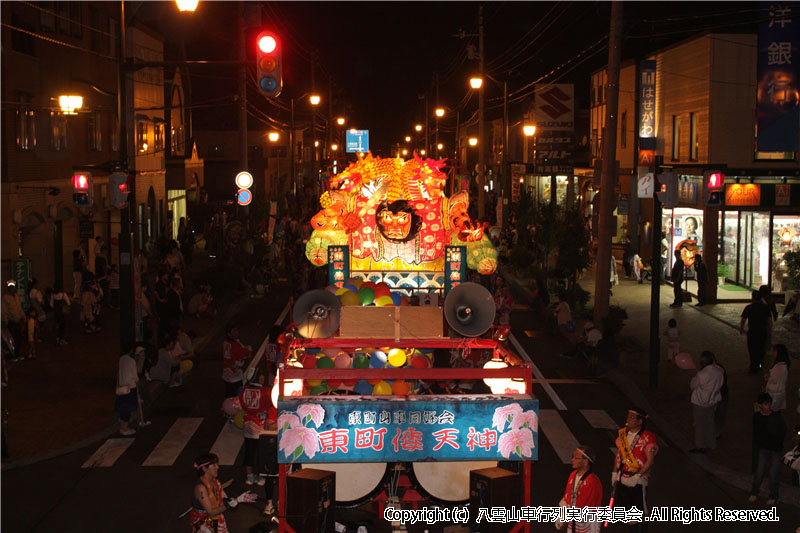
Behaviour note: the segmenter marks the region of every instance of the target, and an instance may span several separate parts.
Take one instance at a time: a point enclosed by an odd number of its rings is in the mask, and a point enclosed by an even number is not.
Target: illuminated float
[[[467,268],[489,275],[497,269],[497,253],[481,225],[469,219],[467,191],[445,196],[444,162],[415,157],[410,160],[364,157],[330,180],[328,191],[321,196],[321,209],[311,220],[313,231],[305,255],[314,265],[328,265],[330,286],[304,294],[293,304],[292,323],[279,341],[282,350],[275,390],[278,412],[279,492],[286,496],[289,465],[336,472],[335,499],[339,507],[377,501],[381,511],[396,493],[395,507],[416,505],[426,497],[440,504],[462,504],[469,500],[471,475],[480,476],[499,461],[518,461],[523,488],[503,505],[530,506],[530,462],[538,458],[538,402],[532,394],[531,364],[504,345],[509,328],[493,328],[495,305],[491,294],[479,284],[467,282]],[[300,524],[292,522],[292,494],[279,500],[281,531],[301,530]],[[483,394],[468,394],[473,386],[485,386]],[[524,520],[512,528],[530,530]]]

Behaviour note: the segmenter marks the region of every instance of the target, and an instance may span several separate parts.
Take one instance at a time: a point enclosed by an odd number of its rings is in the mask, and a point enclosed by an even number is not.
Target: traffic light
[[[657,181],[660,186],[661,187],[656,189],[656,193],[659,199],[665,207],[671,209],[677,206],[678,202],[678,176],[671,172],[666,172],[657,175]]]
[[[72,177],[73,189],[73,199],[77,207],[91,207],[93,204],[93,182],[91,173],[88,172],[74,173]]]
[[[129,190],[128,189],[128,174],[124,172],[114,172],[109,177],[109,198],[111,207],[118,209],[122,209],[127,206]]]
[[[715,170],[706,170],[704,173],[704,186],[705,190],[706,206],[720,206],[722,203],[722,199],[725,176],[721,171]]]
[[[274,33],[267,31],[262,31],[257,38],[257,82],[258,88],[263,95],[267,97],[276,97],[281,93],[283,85],[282,74],[282,52],[280,40]]]

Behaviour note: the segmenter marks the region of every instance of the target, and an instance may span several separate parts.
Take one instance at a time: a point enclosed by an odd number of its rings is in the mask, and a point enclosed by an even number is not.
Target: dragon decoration
[[[467,191],[461,191],[447,198],[443,191],[447,177],[441,170],[446,160],[421,159],[415,152],[413,159],[382,159],[369,154],[329,180],[329,190],[320,197],[321,210],[311,218],[313,232],[306,246],[306,257],[317,267],[326,264],[328,259],[327,248],[332,245],[349,245],[352,270],[409,270],[432,271],[444,270],[444,246],[449,245],[462,245],[467,247],[467,267],[483,274],[493,273],[497,266],[497,252],[484,232],[485,226],[472,221],[467,213],[469,199]]]

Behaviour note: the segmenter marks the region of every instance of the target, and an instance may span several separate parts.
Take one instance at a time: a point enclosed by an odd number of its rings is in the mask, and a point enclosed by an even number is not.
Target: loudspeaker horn
[[[297,325],[298,332],[302,337],[311,339],[331,337],[340,327],[341,302],[335,295],[325,290],[312,290],[304,294],[296,301],[293,311],[293,320]]]
[[[495,318],[496,307],[490,292],[480,284],[469,282],[458,285],[448,293],[444,303],[444,312],[447,323],[458,333],[467,337],[476,337],[486,332],[491,326]]]

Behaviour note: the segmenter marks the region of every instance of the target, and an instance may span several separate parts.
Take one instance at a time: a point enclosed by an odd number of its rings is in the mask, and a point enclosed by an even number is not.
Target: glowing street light
[[[176,3],[179,9],[179,11],[184,12],[188,11],[191,12],[195,11],[198,4],[198,0],[176,0]]]
[[[406,136],[405,138],[405,142],[411,142],[411,138],[410,136]]]
[[[315,147],[319,147],[319,141],[314,141],[314,145]]]
[[[445,146],[441,143],[440,143],[438,144],[437,145],[437,150],[442,150],[444,147]]]
[[[426,150],[422,149],[421,151],[420,149],[420,155],[425,156],[426,154]]]
[[[314,94],[309,97],[310,104],[315,106],[319,104],[321,100],[320,96],[315,94]]]
[[[274,142],[273,143],[278,141],[280,136],[278,132],[269,132],[268,134],[268,138],[270,142]]]
[[[407,149],[403,149],[402,151],[402,155],[406,156],[407,154],[408,156],[408,151]]]
[[[536,131],[536,126],[534,125],[524,125],[523,128],[524,135],[530,137],[534,135]]]
[[[442,108],[436,108],[435,113],[436,116],[440,118],[444,116],[445,112],[446,111]]]
[[[415,124],[415,130],[418,132],[422,131],[423,127],[421,124],[417,124],[416,126]]]
[[[83,97],[75,95],[63,95],[59,97],[59,103],[61,111],[65,114],[70,115],[76,115],[78,110],[82,108]]]
[[[338,149],[338,144],[332,144],[331,146],[331,150],[333,151],[337,151]]]
[[[345,118],[343,117],[338,117],[337,120],[337,124],[341,126],[345,124]]]
[[[472,146],[477,146],[478,142],[478,139],[475,137],[470,137],[468,140],[469,145]]]
[[[476,89],[480,89],[482,86],[482,82],[483,82],[482,78],[478,77],[474,77],[470,79],[470,84],[471,88]]]

